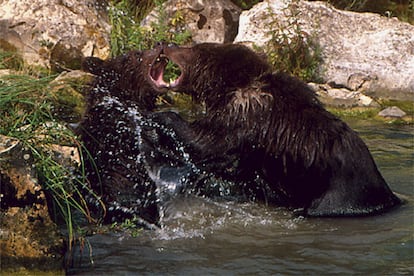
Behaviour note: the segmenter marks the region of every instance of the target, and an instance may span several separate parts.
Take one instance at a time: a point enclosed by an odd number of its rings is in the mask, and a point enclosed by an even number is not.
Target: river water
[[[206,199],[193,197],[177,198],[172,204],[173,214],[163,220],[164,228],[157,230],[144,230],[135,238],[129,232],[97,234],[86,238],[92,247],[83,249],[82,254],[76,248],[72,267],[68,270],[68,274],[81,275],[310,275],[360,274],[365,275],[414,275],[414,131],[412,126],[397,126],[359,122],[349,122],[352,127],[358,131],[369,147],[380,170],[392,189],[407,201],[403,206],[383,215],[359,218],[308,218],[294,217],[287,210],[272,208],[255,204],[240,204],[225,202],[214,202]]]

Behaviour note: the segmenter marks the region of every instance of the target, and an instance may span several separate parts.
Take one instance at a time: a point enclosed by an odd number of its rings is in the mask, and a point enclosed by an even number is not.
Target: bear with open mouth
[[[173,112],[155,112],[157,97],[165,93],[172,86],[163,79],[168,60],[163,53],[164,43],[159,43],[154,49],[143,51],[131,51],[125,54],[105,61],[95,57],[84,58],[83,69],[93,74],[94,79],[87,97],[87,108],[81,122],[77,128],[77,132],[81,137],[84,147],[82,151],[87,179],[95,195],[87,198],[95,205],[102,205],[102,208],[93,208],[107,223],[135,218],[145,226],[161,225],[161,218],[167,215],[164,206],[168,206],[168,201],[177,195],[185,192],[190,193],[194,191],[192,183],[197,183],[202,187],[211,187],[214,180],[214,175],[201,172],[191,161],[183,143],[190,139],[191,132],[187,132],[188,136],[185,140],[182,135],[177,135],[171,125],[182,130],[189,130],[189,124]]]
[[[381,175],[366,145],[358,135],[342,121],[324,109],[313,91],[302,81],[283,73],[273,73],[266,60],[245,46],[234,44],[225,44],[203,43],[191,47],[165,46],[159,56],[161,61],[159,71],[162,71],[167,59],[177,64],[182,74],[175,80],[168,83],[160,79],[154,84],[160,88],[167,88],[192,95],[195,100],[204,102],[206,110],[205,115],[191,123],[184,122],[178,115],[152,114],[154,120],[171,127],[182,142],[193,163],[199,169],[238,183],[238,192],[250,199],[272,205],[289,207],[306,216],[357,216],[381,213],[401,203],[400,199],[394,195]],[[159,152],[158,162],[162,163],[163,154]]]
[[[157,186],[148,173],[140,151],[141,137],[141,129],[143,125],[151,125],[151,121],[145,117],[154,110],[156,97],[166,91],[162,86],[165,59],[159,57],[163,47],[160,43],[155,49],[144,51],[131,51],[125,54],[105,61],[94,57],[85,58],[83,62],[83,68],[94,75],[94,81],[87,97],[87,108],[83,118],[77,130],[82,139],[84,146],[82,155],[85,162],[85,169],[90,187],[103,204],[105,222],[121,221],[135,217],[141,219],[144,224],[157,224],[159,220]],[[99,206],[98,200],[94,203]]]

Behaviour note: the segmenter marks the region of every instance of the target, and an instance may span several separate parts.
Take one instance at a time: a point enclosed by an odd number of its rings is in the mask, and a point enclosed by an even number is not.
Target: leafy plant
[[[313,35],[303,31],[298,20],[299,11],[296,8],[292,3],[284,12],[288,20],[285,22],[280,21],[277,15],[269,9],[269,13],[271,17],[270,29],[273,30],[268,33],[271,38],[265,47],[265,50],[268,55],[269,61],[275,70],[290,73],[306,81],[318,81],[320,77],[319,66],[322,60],[321,55],[321,49]]]
[[[191,37],[190,33],[184,28],[182,15],[178,12],[171,18],[169,18],[162,4],[164,1],[156,0],[153,2],[155,7],[156,21],[151,23],[149,27],[144,27],[140,26],[140,21],[143,16],[142,12],[138,18],[136,15],[137,5],[127,0],[113,1],[109,3],[109,16],[112,27],[111,36],[111,55],[116,56],[133,49],[142,50],[152,48],[156,42],[162,41],[174,43],[179,45],[189,41]],[[147,3],[146,8],[153,6]]]
[[[129,231],[129,232],[132,237],[136,237],[142,232],[142,228],[138,227],[139,223],[139,219],[138,218],[134,216],[132,219],[126,219],[121,223],[116,222],[112,223],[111,227],[109,227],[113,230],[124,231]]]
[[[138,20],[139,20],[143,19],[148,12],[155,6],[156,2],[157,1],[151,0],[113,0],[109,1],[113,4],[116,4],[124,1],[124,5],[127,5],[131,15]],[[167,0],[162,0],[158,2],[164,2]]]
[[[163,41],[167,43],[173,43],[179,45],[189,42],[191,39],[191,35],[189,31],[184,28],[184,17],[180,12],[176,12],[171,18],[167,13],[163,5],[164,1],[160,0],[137,2],[131,2],[131,0],[110,1],[109,8],[109,16],[112,27],[111,36],[111,55],[116,56],[133,49],[143,50],[153,48],[157,42]],[[151,8],[155,7],[156,20],[150,23],[150,26],[141,26],[140,23],[145,14],[142,12],[137,15],[137,9],[142,6],[147,13]],[[173,63],[168,63],[164,76],[166,80],[176,78],[180,73],[178,66]]]

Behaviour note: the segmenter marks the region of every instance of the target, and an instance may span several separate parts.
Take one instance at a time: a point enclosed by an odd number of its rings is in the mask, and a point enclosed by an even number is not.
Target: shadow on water
[[[413,219],[414,201],[414,131],[412,126],[367,125],[351,122],[351,126],[359,132],[369,147],[381,172],[393,190],[400,194],[407,201],[405,205],[383,215],[363,218],[321,219],[310,219],[292,216],[287,210],[267,207],[248,203],[214,202],[203,198],[191,197],[177,198],[166,207],[166,215],[163,221],[164,227],[156,231],[145,230],[137,237],[132,237],[127,233],[110,233],[87,237],[92,246],[92,253],[85,249],[80,260],[80,254],[75,254],[73,267],[67,272],[77,275],[103,274],[110,275],[159,275],[170,274],[174,275],[249,274],[261,275],[278,274],[308,274],[325,275],[330,274],[399,275],[412,275],[414,271],[414,223]],[[92,255],[93,265],[89,259],[88,255]]]

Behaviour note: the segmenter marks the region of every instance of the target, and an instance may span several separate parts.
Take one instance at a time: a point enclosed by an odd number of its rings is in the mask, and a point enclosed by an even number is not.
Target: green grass
[[[333,114],[346,121],[365,121],[370,122],[376,124],[382,124],[405,125],[412,125],[414,122],[413,109],[413,102],[393,101],[388,101],[381,103],[381,107],[377,108],[360,107],[346,108],[340,108],[328,107],[327,110]],[[400,118],[385,118],[377,115],[379,112],[389,106],[397,106],[401,109],[407,113],[407,116]]]
[[[54,114],[55,95],[52,94],[53,88],[52,80],[57,76],[53,75],[40,78],[18,72],[0,78],[0,109],[2,116],[0,123],[0,134],[16,138],[23,144],[24,148],[29,149],[34,160],[33,165],[37,172],[39,181],[45,191],[48,198],[52,198],[51,211],[56,214],[55,220],[63,219],[68,231],[68,246],[69,250],[76,239],[76,221],[74,217],[74,213],[80,213],[90,221],[94,221],[84,198],[85,193],[93,193],[87,186],[81,155],[81,164],[71,163],[62,164],[60,156],[56,158],[52,148],[55,145],[71,146],[80,150],[82,146],[75,134],[69,129],[64,126],[65,122],[59,121]]]
[[[256,4],[262,1],[260,0],[231,0],[231,2],[232,2],[244,10],[247,10],[254,6]]]

